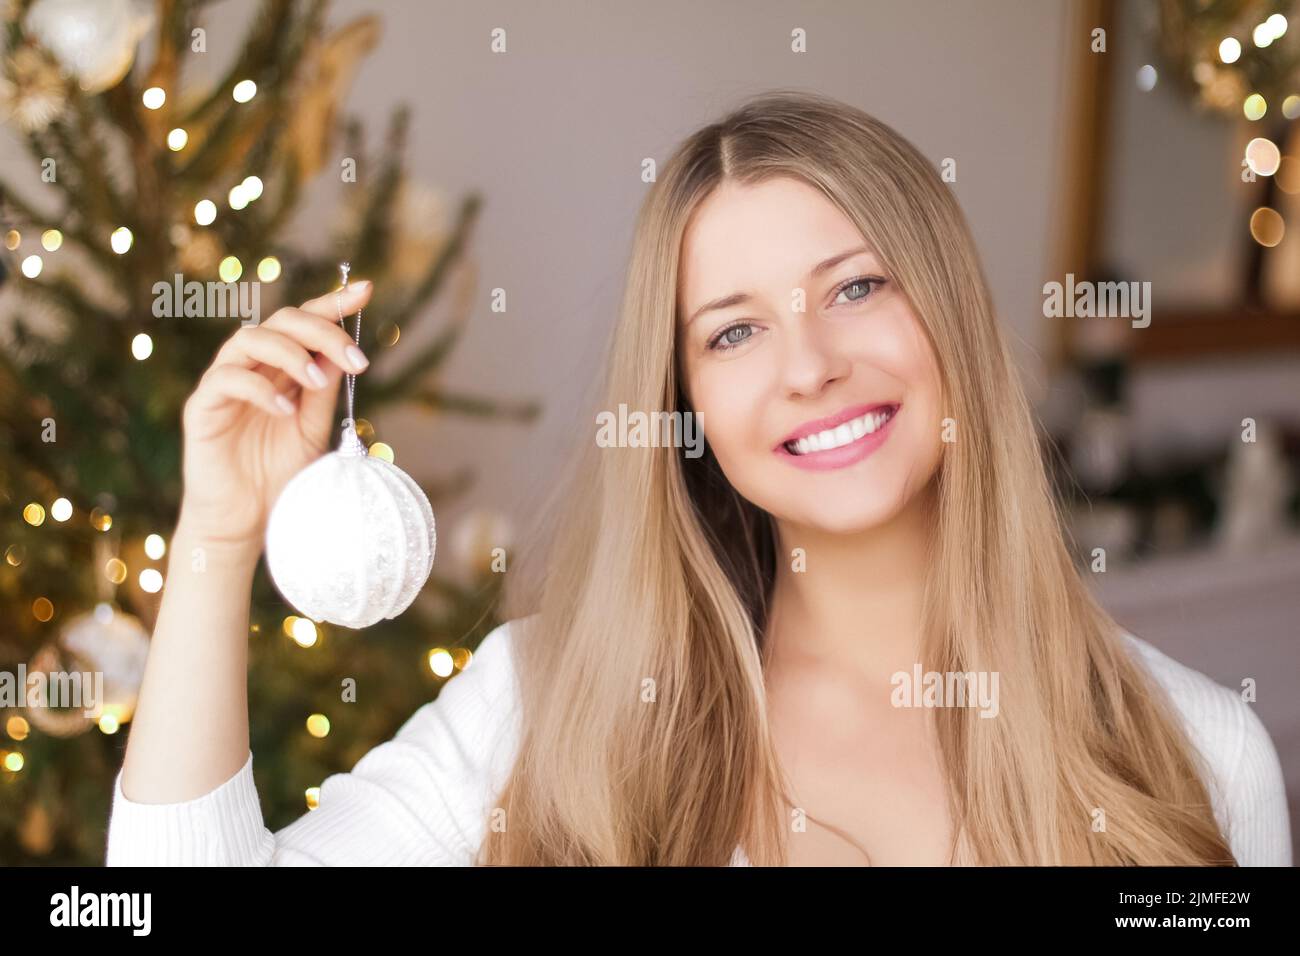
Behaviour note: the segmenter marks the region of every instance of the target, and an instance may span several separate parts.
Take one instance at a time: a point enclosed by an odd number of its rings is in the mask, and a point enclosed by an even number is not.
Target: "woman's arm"
[[[180,802],[210,791],[234,775],[247,760],[249,745],[247,701],[247,650],[251,583],[259,553],[253,544],[212,540],[192,527],[183,511],[170,547],[165,586],[131,729],[122,773],[121,788],[129,798],[146,803]]]
[[[127,795],[120,772],[116,781],[108,833],[107,866],[450,865],[471,865],[486,832],[494,801],[506,783],[519,745],[520,713],[510,625],[506,623],[484,638],[465,671],[451,679],[435,700],[420,707],[392,738],[367,752],[350,772],[330,775],[321,784],[318,805],[276,833],[266,828],[252,773],[253,756],[246,749],[239,769],[208,792],[179,802],[142,802]]]
[[[225,341],[186,402],[183,413],[183,498],[168,561],[168,572],[125,755],[121,786],[131,800],[155,804],[181,802],[212,790],[243,766],[248,755],[247,672],[248,615],[252,580],[271,507],[287,480],[328,450],[333,439],[335,407],[344,370],[360,374],[368,363],[345,330],[329,316],[359,308],[369,300],[372,284],[365,282],[279,311],[260,324],[240,328]]]

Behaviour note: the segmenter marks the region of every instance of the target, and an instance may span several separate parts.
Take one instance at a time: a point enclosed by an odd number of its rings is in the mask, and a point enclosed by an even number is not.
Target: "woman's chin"
[[[792,502],[785,502],[783,507],[770,511],[779,520],[827,534],[852,535],[869,532],[887,523],[898,512],[897,501],[891,496],[885,499],[875,497],[869,499],[834,498],[803,502],[801,507],[791,507]]]

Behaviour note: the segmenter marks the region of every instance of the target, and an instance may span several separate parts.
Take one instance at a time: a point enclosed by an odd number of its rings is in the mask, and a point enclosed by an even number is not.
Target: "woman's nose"
[[[782,368],[783,386],[790,397],[810,397],[819,394],[830,384],[848,375],[851,364],[848,358],[838,347],[831,330],[821,327],[821,323],[811,321],[807,314],[795,315],[789,324],[782,351]]]

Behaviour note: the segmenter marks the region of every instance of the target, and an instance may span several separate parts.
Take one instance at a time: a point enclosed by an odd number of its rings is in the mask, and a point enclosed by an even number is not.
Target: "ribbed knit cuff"
[[[252,751],[238,773],[211,791],[192,800],[165,804],[136,803],[125,796],[121,787],[122,769],[116,775],[107,842],[106,866],[236,866],[269,865],[274,849],[274,836],[265,826],[252,772]]]

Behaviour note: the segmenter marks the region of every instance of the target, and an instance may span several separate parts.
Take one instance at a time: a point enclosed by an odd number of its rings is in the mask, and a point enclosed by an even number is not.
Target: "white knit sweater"
[[[469,667],[445,686],[437,699],[420,707],[392,739],[368,751],[349,772],[331,775],[321,783],[318,806],[274,834],[265,826],[252,772],[252,754],[234,776],[203,796],[176,804],[144,804],[126,798],[117,774],[107,841],[106,865],[469,865],[486,833],[495,798],[505,783],[521,736],[510,624],[495,629],[483,640]],[[1278,758],[1269,735],[1249,704],[1231,691],[1131,635],[1124,634],[1150,672],[1170,694],[1210,772],[1208,782],[1216,815],[1241,865],[1290,865],[1292,856],[1285,789]],[[749,865],[743,850],[737,848],[730,865]]]

